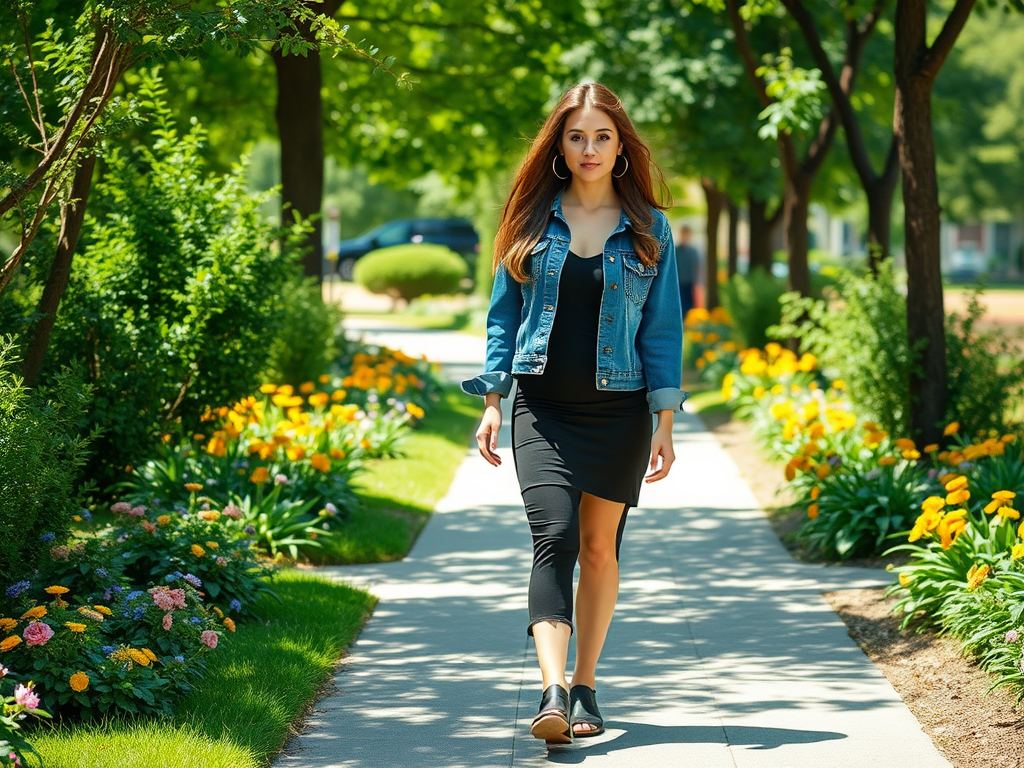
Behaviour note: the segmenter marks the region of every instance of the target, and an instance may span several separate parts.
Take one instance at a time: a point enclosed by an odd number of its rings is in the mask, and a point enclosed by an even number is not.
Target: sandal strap
[[[568,721],[570,709],[570,699],[569,692],[564,688],[558,684],[554,684],[545,689],[542,696],[538,717],[546,713],[556,713],[560,715]]]
[[[596,690],[581,684],[572,687],[570,694],[571,707],[570,714],[570,720],[571,724],[583,723],[597,727],[602,727],[604,722],[596,701]]]

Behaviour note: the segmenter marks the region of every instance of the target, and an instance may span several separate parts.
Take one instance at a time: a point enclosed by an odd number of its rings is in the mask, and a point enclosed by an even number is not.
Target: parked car
[[[410,243],[430,243],[444,245],[463,256],[469,263],[472,272],[479,249],[479,237],[473,225],[466,219],[455,218],[445,219],[422,218],[393,220],[377,227],[358,237],[340,242],[337,248],[337,272],[343,280],[352,281],[355,262],[364,255],[379,248]]]

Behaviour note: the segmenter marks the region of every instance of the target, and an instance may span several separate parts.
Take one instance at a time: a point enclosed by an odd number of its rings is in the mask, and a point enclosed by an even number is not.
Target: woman
[[[550,744],[601,733],[605,728],[596,702],[596,669],[618,593],[618,554],[628,509],[637,504],[640,484],[664,479],[673,464],[672,419],[687,396],[680,388],[682,331],[679,288],[670,228],[653,193],[650,152],[638,136],[617,97],[598,83],[569,89],[546,121],[518,170],[495,240],[495,278],[487,324],[486,372],[462,384],[468,393],[485,396],[485,410],[476,436],[480,452],[489,463],[498,467],[497,438],[502,419],[499,402],[518,381],[512,421],[513,456],[533,539],[534,558],[529,591],[530,633],[534,638],[545,690],[530,733]],[[579,558],[580,572],[576,601],[576,656],[571,690],[565,676],[569,640],[573,630],[573,572]],[[658,414],[652,437],[651,413]]]

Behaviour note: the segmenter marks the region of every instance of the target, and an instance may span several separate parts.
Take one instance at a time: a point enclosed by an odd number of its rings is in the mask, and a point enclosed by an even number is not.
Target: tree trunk
[[[718,277],[718,232],[723,202],[723,196],[710,179],[704,179],[701,184],[705,192],[707,207],[706,227],[707,239],[705,270],[705,308],[709,310],[716,308],[719,304]]]
[[[752,193],[748,198],[749,240],[749,257],[748,274],[758,267],[770,273],[772,260],[772,239],[773,223],[767,216],[768,201],[756,198]]]
[[[82,228],[96,162],[96,154],[88,154],[79,164],[71,186],[69,202],[63,206],[59,239],[48,279],[37,308],[38,318],[22,365],[25,384],[31,388],[37,384],[50,340],[60,302],[69,281],[73,257]]]
[[[940,218],[931,117],[931,91],[935,75],[919,66],[923,56],[928,51],[925,38],[926,0],[899,0],[896,13],[895,94],[894,132],[898,140],[900,164],[903,172],[903,199],[905,208],[907,287],[907,323],[910,348],[919,352],[919,365],[912,367],[910,376],[911,426],[914,437],[925,443],[938,442],[942,435],[941,425],[946,415],[947,377],[945,350],[943,294],[941,281],[939,240]]]
[[[291,210],[305,219],[311,219],[312,229],[305,241],[305,251],[302,262],[304,274],[322,281],[323,266],[322,225],[320,217],[324,182],[324,160],[322,106],[322,73],[319,52],[315,49],[302,56],[293,54],[285,56],[276,46],[271,53],[275,65],[277,84],[277,104],[275,114],[281,148],[281,173],[283,218],[286,223],[291,221]],[[312,7],[322,14],[331,18],[341,5],[341,0],[326,0]],[[313,41],[315,37],[307,25],[299,29],[306,39]]]
[[[785,216],[789,272],[788,279],[789,290],[798,292],[804,296],[810,296],[810,282],[808,256],[809,244],[808,220],[810,199],[810,183],[813,176],[807,179],[803,173],[795,178],[788,179],[786,187]]]
[[[728,214],[729,219],[728,223],[727,266],[728,277],[731,278],[737,273],[738,267],[738,239],[739,207],[731,198],[727,198]]]
[[[899,154],[896,140],[894,139],[885,171],[870,182],[863,185],[867,196],[869,217],[868,226],[868,263],[872,272],[877,272],[880,263],[890,256],[892,206],[896,187],[899,180]]]

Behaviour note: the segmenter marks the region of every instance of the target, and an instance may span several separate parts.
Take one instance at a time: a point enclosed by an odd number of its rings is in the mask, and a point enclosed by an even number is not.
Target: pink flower
[[[16,752],[12,751],[8,754],[8,759],[11,763],[14,768],[22,768],[22,764],[20,758]]]
[[[33,710],[39,707],[40,700],[37,694],[30,688],[19,684],[15,689],[15,698],[16,704],[23,705],[29,710]]]
[[[170,631],[172,626],[173,618],[172,612],[168,612],[163,615],[162,624],[164,631]]]
[[[243,513],[241,509],[235,505],[230,503],[222,509],[222,514],[232,519],[237,520],[241,519]]]
[[[215,649],[217,646],[219,638],[218,634],[214,631],[210,630],[205,630],[201,636],[201,641],[211,649]]]
[[[0,664],[0,679],[2,679],[9,673],[9,669]]]
[[[171,611],[176,608],[185,609],[185,594],[183,589],[170,589],[166,587],[154,587],[150,591],[154,604],[164,611]]]
[[[290,482],[286,475],[280,473],[275,475],[274,481],[276,485],[286,485]]]
[[[134,517],[140,517],[140,518],[145,516],[146,508],[140,505],[130,509],[129,514]]]
[[[52,638],[54,631],[47,623],[37,621],[29,624],[23,632],[23,636],[27,646],[40,646],[44,645]]]
[[[215,562],[217,566],[223,567],[227,565],[227,559],[222,556],[218,556]]]
[[[71,550],[66,545],[58,545],[51,548],[50,552],[52,560],[64,560],[69,557]]]
[[[111,506],[111,511],[116,514],[126,514],[130,513],[132,509],[131,505],[123,501],[119,501]]]
[[[1015,629],[1011,629],[1006,633],[1005,637],[1005,641],[1007,644],[1016,642],[1019,638],[1019,632]]]

